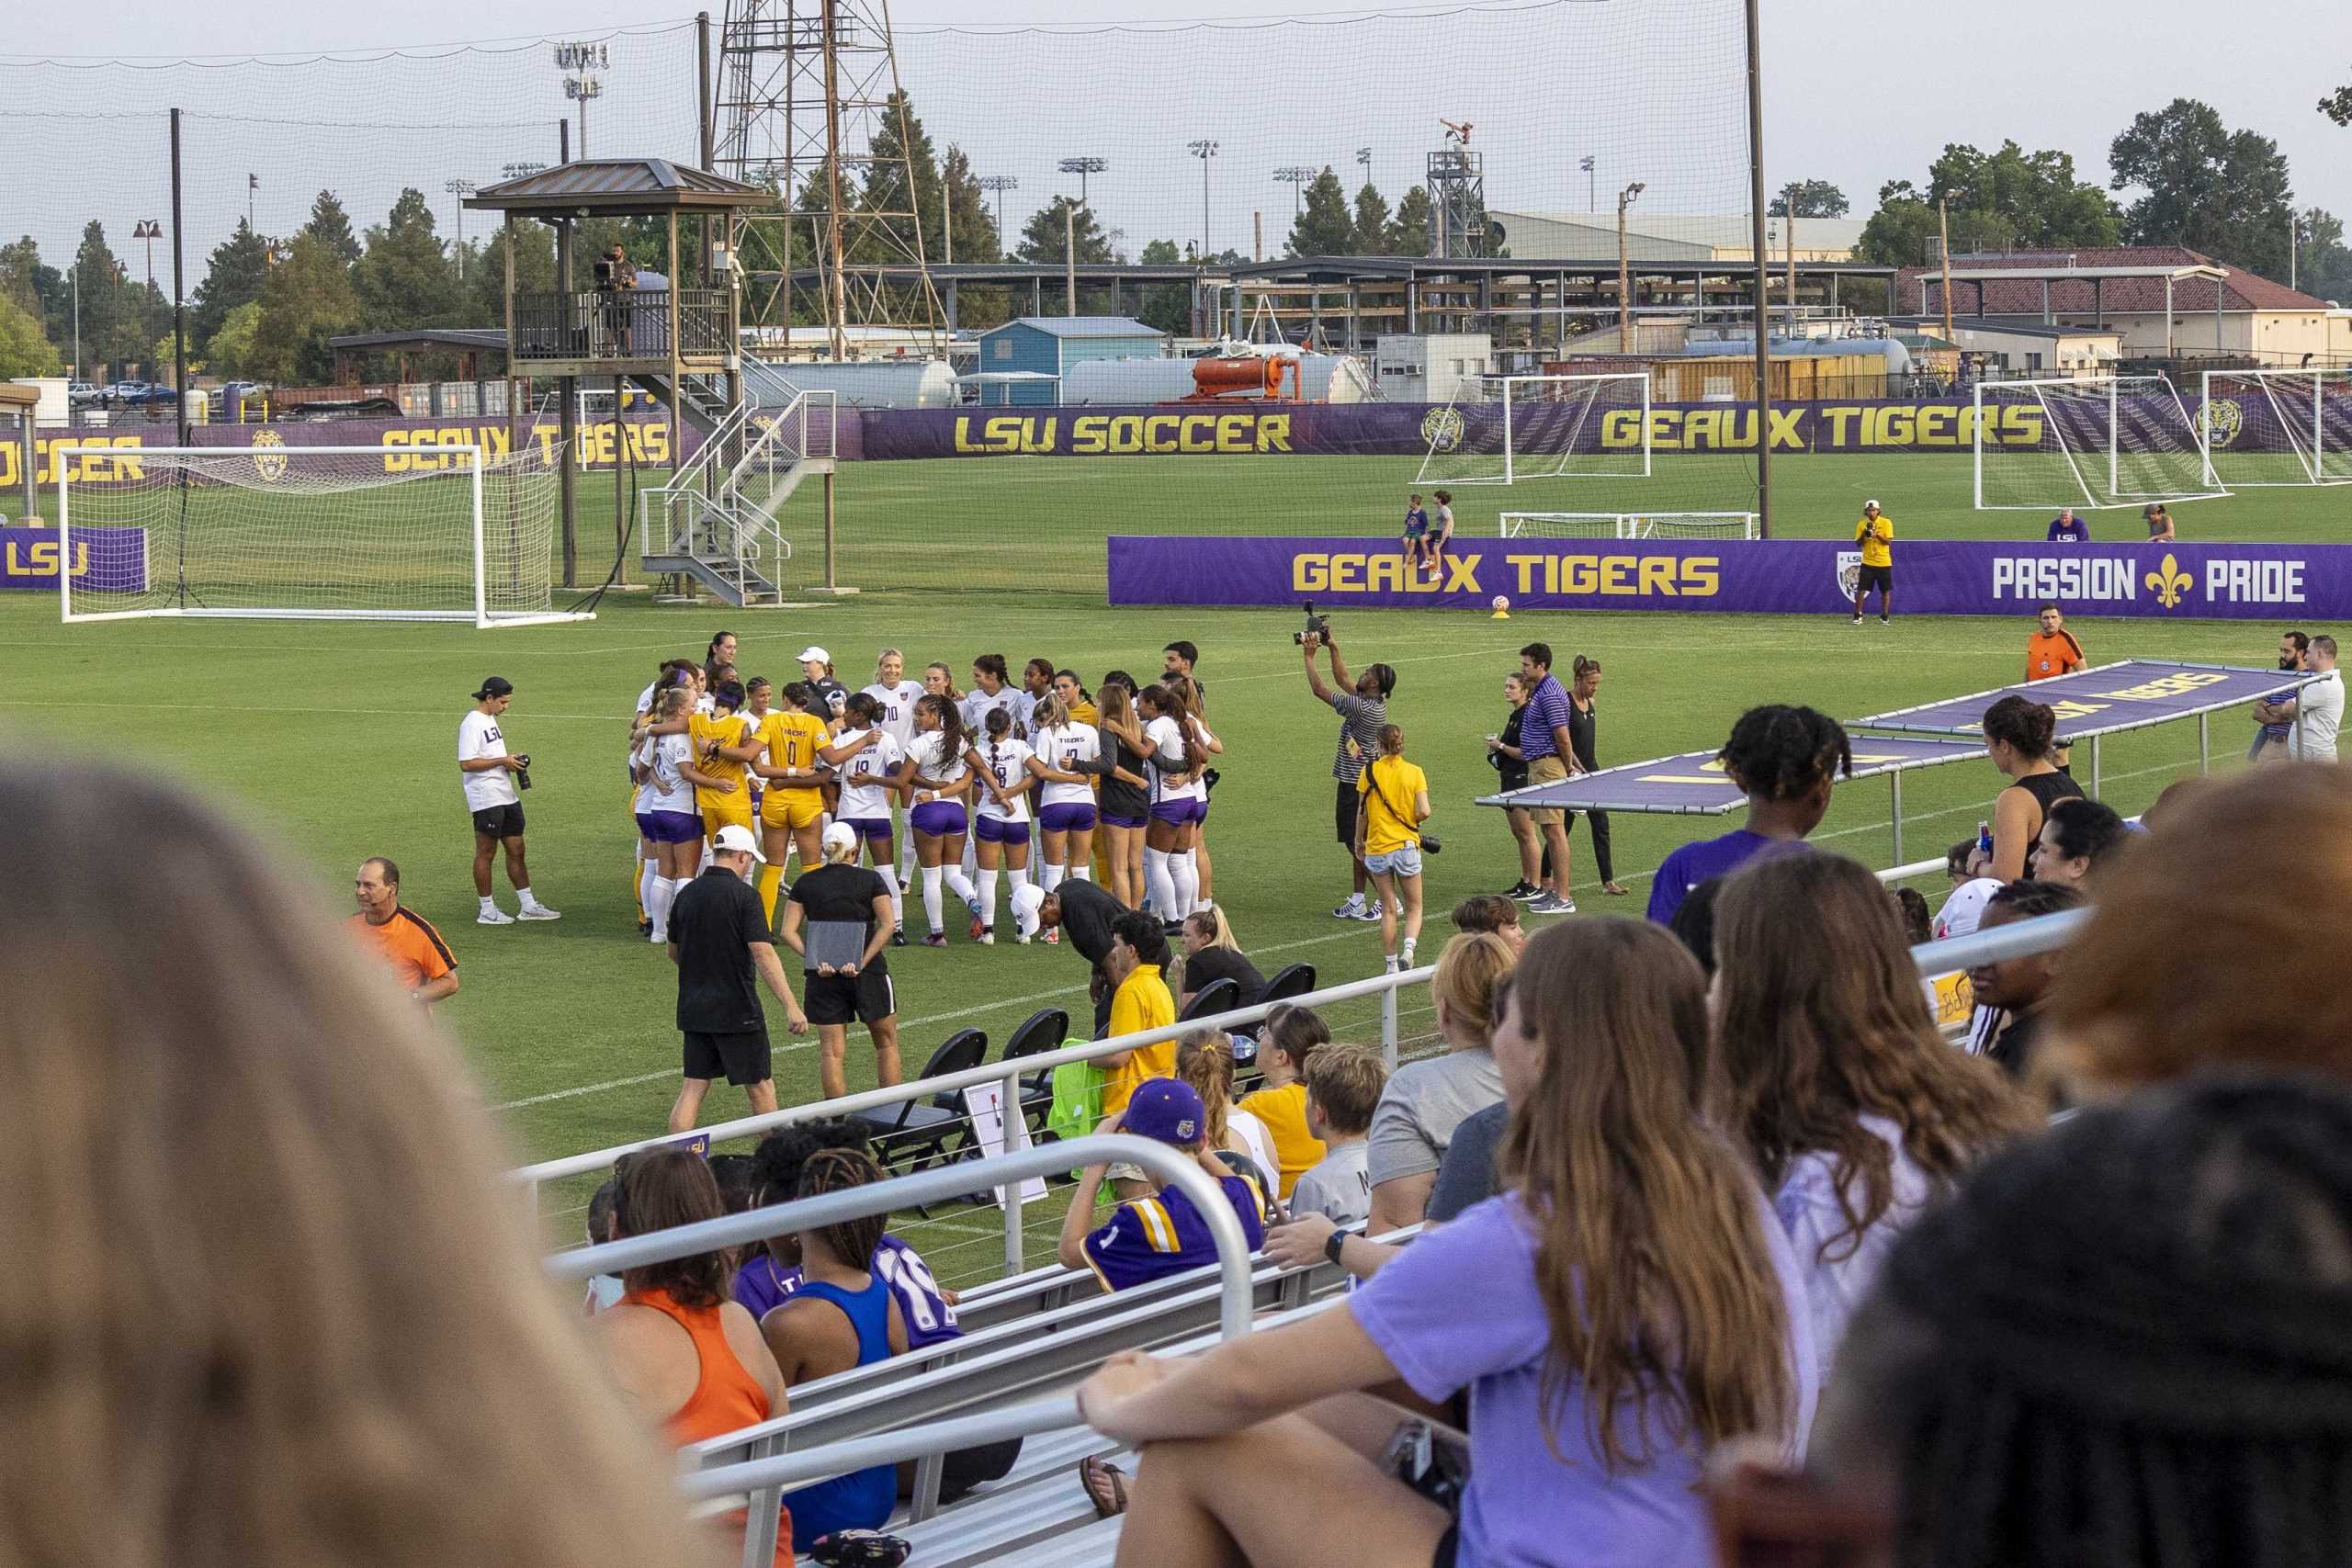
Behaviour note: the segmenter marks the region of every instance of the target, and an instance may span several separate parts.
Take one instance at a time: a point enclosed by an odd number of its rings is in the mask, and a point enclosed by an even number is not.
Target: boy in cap
[[[1216,1247],[1206,1222],[1182,1191],[1170,1185],[1119,1204],[1105,1225],[1090,1232],[1097,1195],[1106,1177],[1107,1167],[1097,1163],[1083,1170],[1061,1229],[1057,1254],[1064,1266],[1091,1268],[1107,1292],[1125,1289],[1216,1262]],[[1103,1119],[1096,1134],[1124,1133],[1161,1142],[1195,1157],[1231,1204],[1252,1251],[1263,1245],[1263,1197],[1256,1181],[1235,1171],[1204,1146],[1205,1114],[1198,1094],[1182,1080],[1154,1077],[1137,1086],[1124,1111]]]

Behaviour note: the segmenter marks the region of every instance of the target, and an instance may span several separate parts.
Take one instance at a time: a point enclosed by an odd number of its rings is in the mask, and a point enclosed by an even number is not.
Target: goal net
[[[1978,383],[1974,390],[1973,435],[1975,505],[1978,509],[2109,508],[2215,497],[2228,492],[2211,479],[2201,431],[2167,378],[2160,374]]]
[[[1592,513],[1507,512],[1500,514],[1500,534],[1502,537],[1658,539],[1758,538],[1759,535],[1758,513],[1742,512],[1627,513]]]
[[[480,446],[421,448],[275,446],[240,448],[62,448],[60,457],[60,547],[73,569],[61,577],[61,608],[65,621],[166,615],[469,622],[485,628],[594,617],[551,610],[552,554],[563,447],[487,461]]]
[[[1415,482],[1419,485],[1510,483],[1545,479],[1597,477],[1646,477],[1651,473],[1650,380],[1646,372],[1561,376],[1484,376],[1464,378],[1450,403],[1431,410],[1424,421],[1425,455]]]
[[[2352,368],[2295,368],[2204,372],[2201,379],[2200,430],[2207,456],[2206,479],[2209,486],[2249,487],[2352,483]]]

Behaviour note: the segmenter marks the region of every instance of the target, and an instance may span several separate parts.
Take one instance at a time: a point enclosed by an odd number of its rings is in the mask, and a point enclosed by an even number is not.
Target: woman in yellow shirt
[[[827,722],[812,711],[817,699],[811,686],[796,681],[782,688],[785,705],[765,715],[753,737],[767,760],[750,764],[766,784],[759,813],[767,860],[759,875],[759,895],[773,924],[786,855],[797,847],[804,871],[820,864],[820,838],[824,808],[819,752],[832,739]]]
[[[1404,733],[1398,725],[1385,725],[1379,735],[1380,754],[1363,770],[1358,780],[1362,807],[1357,815],[1355,849],[1381,893],[1381,922],[1385,967],[1390,973],[1411,965],[1422,919],[1421,825],[1431,813],[1426,773],[1403,757]],[[1400,908],[1403,930],[1400,951],[1398,934]]]

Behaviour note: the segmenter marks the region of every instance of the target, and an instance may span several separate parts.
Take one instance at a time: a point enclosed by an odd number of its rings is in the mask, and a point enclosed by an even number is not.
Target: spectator
[[[2080,786],[2052,760],[2057,716],[2052,707],[2014,694],[1998,699],[1986,711],[1982,721],[1988,756],[1998,772],[2009,782],[1996,798],[1991,826],[1994,843],[1989,863],[1976,863],[1978,873],[2007,883],[2027,875],[2029,852],[2041,834],[2048,808],[2058,800],[2084,795]]]
[[[2262,759],[2267,750],[2274,750],[2281,758],[2286,754],[2292,728],[2289,723],[2263,718],[2263,710],[2276,702],[2291,695],[2291,692],[2285,692],[2258,701],[2254,708],[2258,729],[2246,755],[2249,763]],[[2300,630],[2281,633],[2278,652],[2278,668],[2283,671],[2301,671],[2306,668],[2310,637]]]
[[[1759,860],[1726,879],[1716,907],[1715,1042],[1724,1095],[1716,1122],[1743,1143],[1756,1165],[1803,1270],[1814,1337],[1826,1373],[1855,1305],[1864,1297],[1896,1237],[1990,1148],[2031,1129],[2035,1117],[2021,1095],[1989,1064],[1951,1050],[1937,1032],[1904,939],[1886,915],[1887,893],[1869,870],[1842,855],[1810,853]]]
[[[1358,848],[1367,872],[1381,893],[1380,911],[1385,967],[1391,972],[1412,967],[1422,920],[1422,826],[1432,813],[1427,778],[1422,770],[1404,758],[1404,729],[1388,723],[1378,733],[1379,756],[1364,763],[1358,784],[1364,798],[1357,820]]]
[[[1952,891],[1975,877],[1970,868],[1970,863],[1979,846],[1977,839],[1970,838],[1959,841],[1950,848],[1947,854],[1947,875]]]
[[[400,901],[400,873],[396,863],[379,855],[362,862],[355,879],[355,895],[358,908],[346,924],[387,963],[412,1000],[427,1009],[459,990],[456,960],[435,928]]]
[[[1755,855],[1804,840],[1826,814],[1836,777],[1852,773],[1851,749],[1841,725],[1811,708],[1773,705],[1749,709],[1737,720],[1718,756],[1729,779],[1747,796],[1747,818],[1744,827],[1719,838],[1687,844],[1668,854],[1656,874],[1646,916],[1659,924],[1670,924],[1679,906],[1701,883],[1731,872]]]
[[[1530,783],[1522,739],[1527,703],[1533,686],[1521,672],[1515,671],[1505,677],[1504,696],[1511,707],[1499,733],[1487,737],[1487,761],[1498,772],[1498,790],[1504,793],[1524,787]],[[1543,845],[1531,811],[1523,807],[1506,807],[1506,818],[1517,846],[1520,861],[1520,878],[1503,896],[1513,900],[1530,900],[1543,895]]]
[[[811,1157],[830,1150],[843,1150],[863,1156],[870,1151],[867,1128],[853,1117],[795,1122],[766,1134],[752,1157],[757,1202],[769,1207],[797,1197],[801,1176]],[[888,1231],[880,1237],[874,1269],[893,1289],[910,1350],[926,1349],[961,1337],[952,1293],[941,1290],[919,1252]],[[788,1235],[772,1239],[738,1272],[734,1296],[760,1319],[797,1288],[801,1275],[796,1240]]]
[[[1458,932],[1487,932],[1499,936],[1516,953],[1523,948],[1526,938],[1517,902],[1505,895],[1479,894],[1464,900],[1453,908],[1451,919]]]
[[[1228,1037],[1215,1030],[1200,1029],[1188,1032],[1177,1044],[1174,1077],[1192,1088],[1203,1104],[1203,1140],[1209,1152],[1234,1156],[1248,1162],[1261,1190],[1269,1190],[1279,1167],[1270,1134],[1259,1117],[1234,1105],[1235,1064]]]
[[[2057,801],[2048,811],[2031,859],[2032,875],[2038,880],[2082,887],[2098,869],[2135,836],[2113,808],[2085,797],[2070,797]]]
[[[1105,970],[1114,988],[1108,1021],[1109,1038],[1173,1027],[1176,1016],[1175,1003],[1161,976],[1170,954],[1158,919],[1138,911],[1127,911],[1114,919],[1112,942]],[[1094,1058],[1093,1066],[1108,1075],[1102,1085],[1102,1104],[1105,1119],[1119,1115],[1137,1086],[1149,1078],[1169,1077],[1173,1073],[1175,1044],[1172,1037]],[[1152,1185],[1139,1168],[1122,1162],[1110,1168],[1115,1192],[1122,1198],[1136,1196]]]
[[[9,1280],[0,1296],[6,1436],[0,1453],[0,1554],[13,1561],[394,1568],[427,1562],[529,1568],[639,1568],[698,1556],[671,1480],[581,1346],[504,1168],[510,1145],[485,1110],[488,1095],[452,1045],[320,916],[313,888],[285,877],[247,834],[176,788],[19,747],[0,757],[1,1054],[11,1077],[0,1105],[0,1173],[10,1197],[0,1224]]]
[[[1289,1200],[1300,1178],[1327,1156],[1327,1147],[1310,1130],[1306,1115],[1305,1073],[1313,1054],[1330,1043],[1331,1035],[1324,1020],[1314,1010],[1284,1003],[1272,1012],[1262,1032],[1256,1065],[1262,1076],[1262,1087],[1243,1100],[1240,1107],[1267,1129],[1277,1155],[1279,1196]]]
[[[2049,525],[2046,535],[2047,542],[2067,544],[2087,543],[2090,537],[2086,521],[2077,517],[2070,508],[2064,508]]]
[[[1081,1171],[1061,1229],[1057,1255],[1066,1268],[1091,1268],[1107,1292],[1118,1291],[1214,1263],[1216,1249],[1206,1224],[1180,1189],[1152,1180],[1147,1192],[1122,1201],[1103,1226],[1089,1230],[1107,1167],[1096,1163]],[[1263,1190],[1247,1177],[1236,1174],[1204,1144],[1205,1114],[1197,1093],[1179,1079],[1156,1077],[1138,1086],[1124,1111],[1103,1118],[1097,1134],[1124,1133],[1157,1141],[1195,1156],[1231,1205],[1253,1250],[1263,1242]]]
[[[1218,978],[1232,978],[1238,985],[1237,1009],[1253,1006],[1265,988],[1265,979],[1239,950],[1223,908],[1196,908],[1182,921],[1182,938],[1186,951],[1180,976],[1180,1008],[1189,1008],[1198,993]]]
[[[1689,891],[1668,923],[1668,930],[1686,945],[1712,981],[1716,973],[1713,930],[1715,903],[1725,877],[1712,876]]]
[[[2192,775],[2176,781],[2165,788],[2138,818],[2138,826],[2143,832],[2154,833],[2161,819],[2169,821],[2173,814],[2181,810],[2193,799],[2203,795],[2221,782],[2212,776]]]
[[[1513,1122],[1506,1160],[1514,1189],[1416,1242],[1340,1306],[1281,1333],[1241,1337],[1186,1363],[1119,1356],[1081,1386],[1080,1410],[1099,1432],[1143,1449],[1126,1537],[1176,1544],[1198,1561],[1247,1560],[1258,1568],[1322,1565],[1700,1563],[1712,1554],[1699,1472],[1709,1451],[1749,1434],[1792,1452],[1809,1425],[1817,1378],[1796,1263],[1741,1156],[1707,1128],[1701,1105],[1707,1064],[1705,986],[1695,964],[1665,932],[1637,920],[1557,923],[1532,938],[1495,1040],[1528,1112]],[[1373,1462],[1397,1429],[1394,1408],[1337,1399],[1401,1379],[1419,1400],[1444,1403],[1466,1392],[1475,1413],[1458,1519]]]
[[[592,1196],[585,1221],[585,1239],[590,1247],[604,1245],[613,1239],[612,1222],[617,1190],[617,1180],[608,1178]],[[624,1290],[618,1275],[600,1274],[590,1277],[586,1284],[583,1312],[590,1316],[617,1303]]]
[[[1453,936],[1442,951],[1430,983],[1438,1031],[1447,1048],[1439,1055],[1404,1064],[1387,1082],[1377,1106],[1369,1137],[1368,1165],[1373,1189],[1371,1234],[1380,1235],[1420,1223],[1441,1159],[1456,1126],[1468,1115],[1502,1100],[1502,1079],[1491,1046],[1493,995],[1497,983],[1510,973],[1519,956],[1498,937],[1483,934]]]
[[[1521,676],[1527,694],[1521,717],[1519,744],[1531,786],[1565,781],[1576,769],[1571,705],[1566,690],[1551,672],[1553,651],[1547,644],[1535,641],[1520,649]],[[1570,852],[1564,812],[1557,807],[1537,807],[1529,812],[1542,837],[1551,870],[1550,886],[1528,902],[1531,911],[1540,914],[1575,913],[1570,871]]]
[[[786,1412],[785,1382],[751,1314],[728,1296],[733,1268],[729,1255],[719,1250],[625,1269],[621,1302],[595,1320],[612,1375],[649,1425],[658,1427],[673,1447],[682,1448],[766,1421]],[[724,1213],[719,1191],[702,1157],[674,1146],[636,1153],[618,1170],[614,1234],[620,1240],[718,1218]],[[787,1523],[779,1532],[775,1568],[789,1568],[794,1557]]]
[[[1378,906],[1367,907],[1363,897],[1369,879],[1359,845],[1360,775],[1366,761],[1375,755],[1382,728],[1386,723],[1386,704],[1397,681],[1394,670],[1386,663],[1374,663],[1351,682],[1329,630],[1304,634],[1301,640],[1306,681],[1315,698],[1329,705],[1342,718],[1331,773],[1336,784],[1335,827],[1339,842],[1351,856],[1352,891],[1348,898],[1331,912],[1338,918],[1370,921],[1381,918]],[[1328,650],[1333,685],[1325,687],[1314,663],[1318,648]]]
[[[2143,508],[2143,519],[2148,531],[2147,543],[2168,543],[2177,540],[2177,531],[2174,520],[2166,506],[2161,502],[2152,502]]]
[[[1969,976],[1976,1005],[1996,1010],[2002,1017],[1988,1032],[1983,1052],[2016,1078],[2024,1078],[2032,1068],[2041,1024],[2041,1010],[2049,996],[2055,971],[2055,953],[2045,952],[1973,966]],[[1980,931],[2081,906],[2085,902],[2079,888],[2054,883],[2015,880],[1991,895],[1977,928]]]
[[[2120,1093],[2212,1067],[2316,1073],[2352,1082],[2352,990],[2334,973],[2325,944],[2352,926],[2352,781],[2332,767],[2285,767],[2251,771],[2207,785],[2165,815],[2141,852],[2126,856],[2101,880],[2098,911],[2069,948],[2069,960],[2049,1003],[2051,1066],[2069,1093],[2078,1099]]]
[[[1339,1225],[1357,1225],[1369,1217],[1371,1202],[1367,1133],[1387,1076],[1378,1055],[1365,1046],[1334,1045],[1317,1052],[1306,1071],[1306,1118],[1308,1129],[1327,1151],[1325,1157],[1299,1178],[1287,1198],[1293,1214],[1317,1213]]]
[[[1925,896],[1908,886],[1892,890],[1905,946],[1917,946],[1932,940],[1932,916]]]
[[[2345,1546],[2341,1506],[2352,1454],[2352,1382],[2341,1348],[2352,1301],[2342,1261],[2352,1247],[2352,1190],[2343,1152],[2352,1142],[2352,1107],[2336,1086],[2304,1080],[2222,1077],[2084,1113],[1996,1158],[1947,1205],[1923,1218],[1893,1251],[1880,1290],[1857,1315],[1812,1444],[1811,1467],[1844,1512],[1885,1518],[1886,1550],[1849,1559],[1899,1564],[1999,1563],[2007,1568],[2265,1568],[2339,1561]]]
[[[2256,716],[2266,723],[2288,725],[2287,753],[2290,759],[2331,762],[2337,761],[2337,739],[2345,705],[2345,687],[2337,667],[2337,646],[2332,636],[2311,637],[2303,668],[2321,678],[2277,699],[2257,702]]]

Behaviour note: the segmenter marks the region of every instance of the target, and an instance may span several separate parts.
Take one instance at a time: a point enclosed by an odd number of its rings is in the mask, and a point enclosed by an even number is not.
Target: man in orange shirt
[[[359,866],[354,886],[358,910],[348,921],[356,935],[392,966],[413,998],[427,1008],[458,991],[456,961],[435,927],[399,902],[400,872],[396,864],[385,857],[371,857]]]
[[[2025,679],[2029,683],[2074,672],[2087,667],[2087,657],[2074,635],[2064,629],[2064,613],[2054,604],[2045,604],[2039,609],[2038,630],[2028,638]]]

